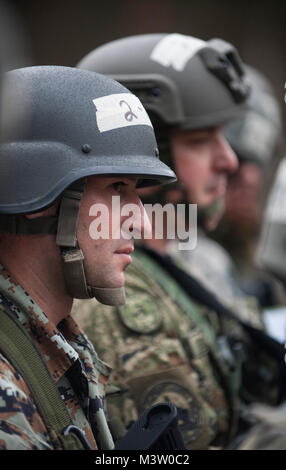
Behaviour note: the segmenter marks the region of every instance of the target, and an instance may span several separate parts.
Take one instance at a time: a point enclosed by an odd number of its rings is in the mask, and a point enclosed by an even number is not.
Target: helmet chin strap
[[[63,268],[66,285],[69,293],[72,297],[82,299],[91,298],[95,297],[100,302],[107,305],[124,305],[126,301],[124,287],[118,288],[105,288],[93,286],[88,286],[84,266],[84,256],[77,242],[77,226],[80,203],[84,192],[85,180],[83,179],[77,181],[70,186],[63,194],[59,212],[58,225],[56,240],[56,244],[60,247],[63,261]]]

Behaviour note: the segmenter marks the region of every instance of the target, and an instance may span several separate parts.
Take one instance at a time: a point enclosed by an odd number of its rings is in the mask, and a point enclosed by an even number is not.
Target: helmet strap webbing
[[[103,304],[110,305],[124,305],[126,301],[124,288],[107,288],[91,287],[86,284],[86,280],[83,262],[84,260],[84,256],[80,248],[68,249],[68,251],[62,250],[62,254],[64,262],[63,268],[64,270],[64,276],[70,292],[72,293],[73,297],[82,299],[95,297],[97,300]]]
[[[64,276],[68,291],[74,298],[89,298],[84,267],[84,256],[77,243],[77,227],[80,205],[84,192],[85,180],[82,179],[75,182],[67,189],[63,193],[59,210],[58,219],[58,226],[56,238],[56,245],[60,247],[63,263]]]
[[[60,206],[58,215],[28,219],[23,215],[18,214],[12,215],[0,215],[0,232],[7,232],[14,235],[41,234],[56,234],[56,244],[60,247],[63,264],[63,269],[66,286],[70,295],[75,298],[85,299],[95,297],[99,302],[109,305],[124,305],[126,301],[124,288],[102,288],[87,285],[84,264],[84,256],[78,245],[77,238],[77,227],[80,204],[84,191],[85,183],[85,179],[81,179],[76,181],[64,191]]]
[[[84,266],[84,256],[78,245],[77,238],[77,227],[80,203],[84,192],[85,180],[83,179],[77,181],[70,186],[63,194],[58,217],[58,228],[57,232],[56,243],[61,249],[63,264],[64,275],[68,291],[73,297],[82,299],[95,297],[99,302],[109,305],[124,305],[126,300],[124,288],[102,288],[87,285]]]

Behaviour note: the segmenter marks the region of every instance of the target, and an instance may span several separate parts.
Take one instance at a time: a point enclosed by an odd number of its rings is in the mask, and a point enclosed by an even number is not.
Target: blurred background
[[[28,65],[59,65],[74,66],[87,52],[108,41],[129,35],[152,32],[177,32],[193,35],[206,40],[213,37],[220,37],[233,43],[238,49],[244,61],[261,70],[271,81],[281,103],[285,126],[284,84],[286,79],[285,67],[286,59],[286,1],[274,1],[254,0],[250,1],[208,0],[48,0],[9,0],[8,4],[14,13],[16,27],[22,48],[22,55],[12,51],[9,64],[11,68]]]
[[[245,61],[258,68],[271,80],[283,105],[284,94],[286,51],[286,1],[253,0],[251,1],[207,0],[81,0],[9,0],[8,4],[13,10],[26,40],[26,52],[16,65],[15,57],[11,57],[11,66],[34,65],[61,65],[74,66],[82,56],[97,46],[113,39],[133,34],[153,32],[178,32],[192,35],[205,39],[221,37],[233,43],[237,48]]]
[[[205,39],[221,37],[233,43],[238,49],[243,59],[264,72],[273,83],[282,102],[284,97],[286,50],[286,1],[253,0],[251,1],[207,0],[50,0],[9,0],[8,4],[13,8],[21,23],[26,38],[28,55],[25,59],[26,65],[61,65],[74,66],[82,56],[97,46],[113,39],[128,35],[152,32],[178,32],[192,35]]]

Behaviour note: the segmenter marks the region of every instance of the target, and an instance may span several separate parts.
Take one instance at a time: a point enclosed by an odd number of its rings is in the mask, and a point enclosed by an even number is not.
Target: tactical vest
[[[174,282],[174,278],[163,265],[163,269],[159,269],[160,266],[159,259],[155,258],[153,251],[146,248],[136,249],[136,256],[145,268],[169,295],[186,315],[190,318],[192,324],[196,326],[196,330],[198,334],[192,337],[191,346],[193,350],[193,355],[195,358],[203,347],[212,358],[212,363],[217,375],[220,379],[221,384],[228,404],[229,420],[228,431],[226,437],[226,442],[230,441],[236,433],[239,416],[239,392],[241,385],[241,363],[238,358],[234,358],[229,345],[225,337],[221,336],[217,338],[213,328],[206,318],[202,314],[195,302],[187,295],[181,284]],[[203,306],[205,304],[200,302]]]
[[[192,276],[184,270],[177,266],[169,256],[162,256],[153,250],[146,247],[141,252],[146,252],[148,257],[153,259],[168,273],[173,276],[191,300],[198,302],[204,305],[217,314],[220,318],[236,322],[249,337],[254,348],[258,351],[264,352],[272,365],[273,371],[269,370],[270,374],[266,372],[265,367],[256,364],[257,378],[261,379],[265,386],[270,385],[276,388],[276,397],[275,402],[270,404],[273,406],[283,403],[286,396],[286,371],[284,358],[285,354],[284,346],[271,337],[265,331],[256,328],[233,313],[231,309],[222,304],[214,294],[213,294]],[[235,381],[233,384],[235,389],[239,390],[239,383]],[[231,379],[237,377],[235,372]],[[245,357],[244,362],[249,359]],[[258,401],[266,402],[263,399]]]

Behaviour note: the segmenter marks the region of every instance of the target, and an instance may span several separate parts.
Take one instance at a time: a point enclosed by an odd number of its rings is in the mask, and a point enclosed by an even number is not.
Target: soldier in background
[[[111,309],[88,303],[84,305],[75,304],[73,313],[98,348],[101,356],[115,369],[111,380],[119,389],[109,394],[109,416],[120,418],[127,428],[142,410],[156,402],[170,400],[178,407],[180,426],[187,446],[192,449],[203,449],[212,446],[225,447],[246,425],[243,405],[258,398],[274,404],[278,402],[276,365],[263,350],[249,353],[252,343],[239,322],[222,314],[222,310],[200,283],[190,276],[166,255],[168,238],[145,240],[143,245],[136,248],[133,263],[127,271],[127,304],[123,307]],[[162,158],[175,168],[179,184],[166,191],[145,191],[144,201],[166,203],[172,195],[173,200],[197,203],[200,208],[208,207],[222,197],[226,191],[227,176],[238,168],[236,157],[222,135],[223,124],[235,118],[243,110],[248,93],[243,67],[236,51],[230,44],[220,40],[202,41],[189,36],[160,34],[136,36],[115,41],[100,47],[85,57],[77,66],[112,76],[123,83],[141,98],[153,122]],[[255,311],[249,320],[256,324],[259,320]]]
[[[285,257],[286,259],[285,244],[286,218],[285,208],[286,196],[286,162],[284,157],[278,167],[274,183],[267,201],[267,208],[264,215],[261,234],[256,255],[257,260],[262,268],[279,280],[285,289],[286,282]],[[247,433],[243,441],[238,448],[242,450],[286,450],[286,410],[285,403],[276,408],[260,405],[252,406],[251,412],[257,421],[257,425]],[[279,331],[280,337],[285,344],[286,336],[286,314],[285,309],[276,325],[276,331]],[[285,367],[286,358],[285,354],[283,359]]]
[[[277,153],[281,139],[281,115],[279,106],[271,86],[263,75],[251,67],[246,66],[246,78],[253,88],[247,110],[241,117],[225,126],[224,135],[238,156],[239,166],[236,172],[229,177],[228,187],[225,196],[200,212],[198,241],[196,249],[185,253],[177,250],[175,242],[168,245],[169,253],[180,260],[188,271],[199,279],[226,304],[231,307],[242,317],[247,319],[250,308],[259,308],[283,302],[284,296],[280,285],[269,274],[255,266],[254,256],[261,225],[266,187],[266,180],[269,186],[269,173],[277,163]]]
[[[243,117],[229,124],[225,130],[225,135],[238,157],[240,165],[237,172],[230,178],[225,200],[225,206],[223,216],[217,228],[210,236],[216,240],[226,249],[232,261],[236,281],[244,292],[257,298],[262,309],[285,301],[285,297],[279,284],[256,265],[255,260],[255,255],[260,232],[265,202],[273,173],[280,158],[282,139],[282,123],[281,110],[271,85],[263,74],[248,66],[247,71],[253,90],[249,105],[249,110]]]

